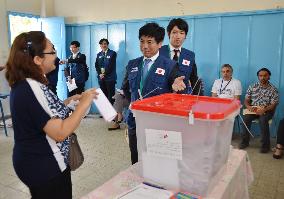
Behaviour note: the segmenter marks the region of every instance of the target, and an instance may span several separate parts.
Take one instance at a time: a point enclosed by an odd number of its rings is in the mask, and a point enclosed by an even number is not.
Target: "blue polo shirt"
[[[13,163],[16,173],[22,182],[24,182],[27,186],[31,186],[43,184],[60,174],[61,172],[52,150],[46,138],[46,134],[43,129],[46,124],[51,118],[43,109],[37,100],[30,86],[27,81],[24,80],[11,87],[10,104],[14,133],[14,140],[15,140],[13,152]]]

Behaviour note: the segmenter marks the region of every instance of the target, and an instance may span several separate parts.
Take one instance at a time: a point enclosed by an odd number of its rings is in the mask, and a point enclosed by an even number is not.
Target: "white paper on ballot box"
[[[169,131],[165,130],[149,129],[145,129],[146,140],[147,154],[149,155],[167,158],[173,159],[182,160],[182,139],[181,132]]]
[[[116,117],[117,113],[107,98],[104,94],[102,90],[99,87],[97,90],[96,88],[96,92],[100,94],[97,95],[97,99],[94,99],[93,101],[98,109],[100,113],[106,121],[110,122]]]

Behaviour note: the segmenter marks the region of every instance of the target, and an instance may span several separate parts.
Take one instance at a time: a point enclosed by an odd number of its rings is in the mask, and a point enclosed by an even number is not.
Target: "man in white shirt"
[[[241,82],[238,80],[233,78],[232,76],[233,70],[232,66],[228,64],[224,64],[221,68],[221,70],[222,78],[215,80],[212,89],[212,97],[226,98],[235,99],[240,99],[241,93],[242,93],[242,89]]]

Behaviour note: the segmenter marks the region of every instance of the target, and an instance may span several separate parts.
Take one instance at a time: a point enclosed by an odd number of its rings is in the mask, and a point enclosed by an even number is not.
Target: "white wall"
[[[109,0],[105,1],[99,0],[54,0],[54,11],[55,15],[65,17],[67,23],[99,22],[116,20],[135,19],[150,18],[168,16],[174,16],[191,15],[213,13],[232,12],[254,10],[260,10],[280,8],[284,8],[284,0],[198,0],[200,1],[194,0]]]

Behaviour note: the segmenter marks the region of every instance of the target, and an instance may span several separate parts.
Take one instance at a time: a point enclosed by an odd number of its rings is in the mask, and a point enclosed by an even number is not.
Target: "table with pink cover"
[[[252,183],[253,179],[253,174],[250,162],[246,151],[236,149],[232,149],[230,153],[226,169],[221,179],[207,196],[202,199],[237,199],[241,198],[244,199],[249,199],[248,186]],[[82,197],[81,199],[111,199],[126,191],[132,189],[143,181],[143,177],[138,176],[139,163],[131,166],[127,169],[121,172],[105,183],[88,194]]]

